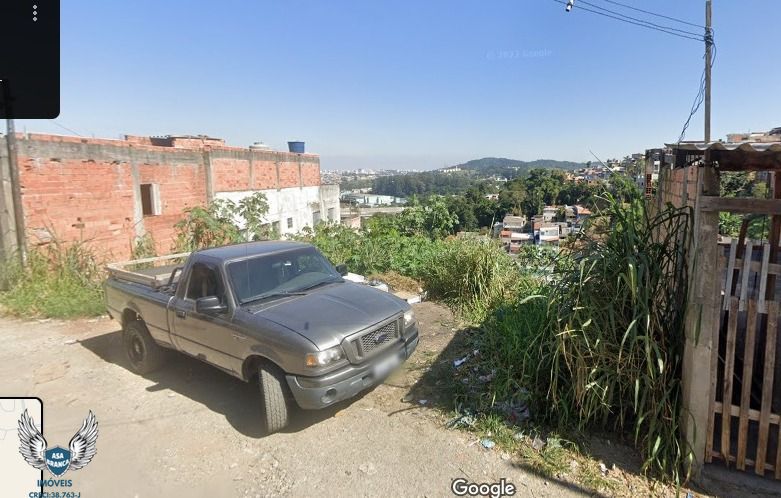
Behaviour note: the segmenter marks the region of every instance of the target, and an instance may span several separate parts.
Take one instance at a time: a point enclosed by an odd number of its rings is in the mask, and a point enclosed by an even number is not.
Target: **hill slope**
[[[532,169],[539,168],[551,168],[567,170],[572,170],[585,167],[585,163],[580,163],[568,161],[561,161],[549,159],[540,159],[532,161],[524,161],[506,158],[486,157],[488,158],[477,159],[458,165],[461,169],[473,171],[481,175],[489,176],[494,175],[514,177],[524,174]]]

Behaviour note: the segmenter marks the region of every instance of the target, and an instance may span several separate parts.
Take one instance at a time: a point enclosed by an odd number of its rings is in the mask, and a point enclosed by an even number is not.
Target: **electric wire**
[[[637,11],[650,15],[666,19],[699,28],[705,29],[705,26],[700,25],[687,21],[673,17],[660,14],[641,9],[636,7],[611,0],[602,0],[605,2],[619,6],[629,9]]]
[[[651,29],[675,36],[700,42],[705,40],[701,37],[696,37],[678,33],[640,22],[634,21],[596,10],[581,6],[577,9],[600,15],[620,21],[646,28]],[[552,0],[555,2],[566,6],[566,2],[562,0]]]
[[[589,2],[585,0],[579,0],[579,4],[585,4],[605,12],[609,13],[638,22],[652,26],[689,35],[696,37],[701,36],[700,33],[693,32],[658,24],[640,19],[611,10]]]
[[[683,141],[687,130],[693,117],[697,112],[704,101],[705,87],[705,70],[704,68],[701,77],[699,89],[691,108],[690,113],[685,122],[677,142],[679,143]],[[713,50],[711,60],[711,68],[716,61],[716,45],[712,41],[712,33],[710,37]]]
[[[50,122],[62,129],[74,134],[80,137],[84,136],[75,131],[59,123],[55,120],[50,118]]]

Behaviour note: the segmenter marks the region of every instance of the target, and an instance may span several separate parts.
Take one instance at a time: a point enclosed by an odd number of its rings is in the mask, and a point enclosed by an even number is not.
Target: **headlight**
[[[414,312],[412,310],[408,310],[408,311],[404,313],[404,324],[405,328],[411,325],[415,320]]]
[[[305,366],[314,368],[326,366],[341,360],[344,358],[344,353],[341,346],[337,346],[315,353],[307,353],[305,359]]]

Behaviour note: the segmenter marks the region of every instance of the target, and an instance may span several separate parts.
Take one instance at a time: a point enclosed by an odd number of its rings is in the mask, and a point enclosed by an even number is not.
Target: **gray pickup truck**
[[[380,382],[413,353],[419,343],[417,326],[410,304],[389,293],[345,280],[346,269],[343,264],[335,267],[314,247],[307,244],[283,241],[263,241],[201,250],[188,255],[176,255],[109,265],[109,277],[104,285],[108,312],[122,324],[124,346],[131,369],[143,375],[163,365],[167,350],[176,350],[199,359],[245,381],[258,381],[261,393],[261,418],[268,432],[275,432],[287,425],[294,404],[304,409],[318,409],[351,397]]]

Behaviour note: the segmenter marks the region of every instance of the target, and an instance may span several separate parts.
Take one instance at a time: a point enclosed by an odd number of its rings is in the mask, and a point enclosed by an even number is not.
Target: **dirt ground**
[[[591,495],[574,484],[537,475],[500,450],[485,450],[474,435],[443,427],[444,416],[431,399],[421,403],[421,393],[436,398],[438,384],[421,385],[432,362],[449,361],[442,353],[456,333],[457,325],[448,310],[430,302],[414,306],[422,329],[419,349],[409,362],[382,385],[353,400],[319,412],[298,412],[290,429],[267,437],[261,433],[257,415],[259,402],[256,386],[244,383],[194,359],[174,354],[165,369],[142,377],[129,371],[121,348],[119,325],[107,318],[73,321],[24,321],[1,318],[0,377],[4,381],[0,395],[33,395],[44,400],[45,436],[50,445],[66,445],[90,409],[99,421],[98,454],[87,467],[67,474],[76,490],[86,497],[227,496],[321,495],[328,496],[452,496],[449,483],[460,476],[475,482],[496,482],[503,477],[518,488],[517,496],[549,497]]]

